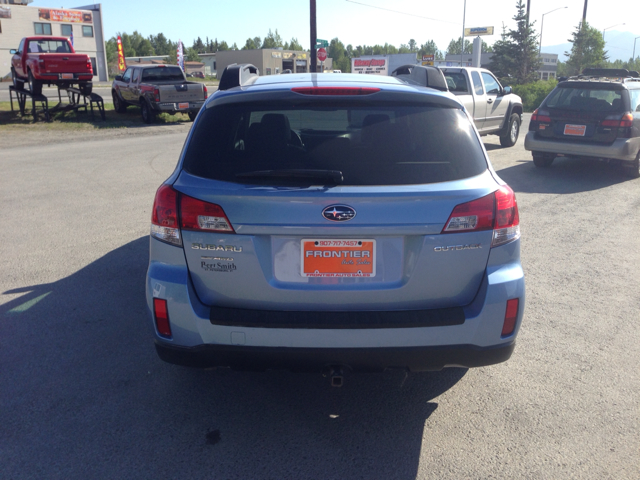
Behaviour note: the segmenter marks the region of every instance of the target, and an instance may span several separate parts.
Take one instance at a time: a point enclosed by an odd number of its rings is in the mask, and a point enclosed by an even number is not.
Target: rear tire
[[[30,70],[28,73],[29,85],[32,95],[41,95],[42,93],[42,82],[34,78],[32,73]]]
[[[127,108],[127,105],[119,98],[118,94],[114,91],[113,90],[112,94],[114,109],[117,113],[125,113]]]
[[[625,175],[631,178],[640,178],[640,150],[637,155],[635,160],[628,163],[624,166],[624,171]]]
[[[21,91],[24,90],[24,81],[23,81],[18,78],[14,68],[11,68],[12,79],[14,88]]]
[[[141,113],[144,123],[149,124],[153,123],[155,116],[151,108],[148,103],[145,99],[142,99],[141,104]]]
[[[554,160],[556,155],[554,154],[538,152],[532,152],[533,162],[536,167],[543,168],[547,168],[551,166]]]
[[[519,134],[520,130],[520,116],[514,113],[510,116],[505,134],[502,136],[500,136],[500,140],[501,146],[506,147],[511,147],[515,145],[518,139]]]

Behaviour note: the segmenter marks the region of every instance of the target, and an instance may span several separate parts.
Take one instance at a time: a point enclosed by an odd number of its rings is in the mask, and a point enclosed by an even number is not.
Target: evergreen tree
[[[422,58],[423,55],[435,55],[435,60],[440,60],[444,59],[443,53],[438,49],[436,43],[432,40],[430,40],[425,43],[421,45],[418,51],[419,58]]]
[[[608,59],[607,53],[604,49],[605,43],[599,30],[584,22],[576,28],[572,35],[572,39],[568,39],[573,45],[570,53],[564,52],[569,58],[566,63],[568,75],[573,75],[581,73],[584,68],[593,67],[602,67]]]
[[[513,18],[516,22],[517,26],[516,30],[510,30],[502,34],[502,38],[493,45],[493,54],[491,68],[496,75],[500,77],[512,76],[517,84],[523,84],[533,82],[539,78],[538,70],[541,64],[538,52],[537,36],[533,27],[535,22],[528,22],[524,4],[521,0],[516,4],[517,12]]]

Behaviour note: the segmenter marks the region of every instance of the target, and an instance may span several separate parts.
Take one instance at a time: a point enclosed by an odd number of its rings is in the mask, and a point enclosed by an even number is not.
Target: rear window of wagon
[[[276,103],[241,103],[216,106],[206,109],[197,123],[185,154],[184,169],[191,174],[206,178],[237,183],[255,183],[275,185],[292,183],[281,178],[246,178],[248,172],[290,170],[327,170],[342,172],[342,185],[398,185],[425,184],[462,179],[483,173],[488,168],[484,152],[470,122],[462,110],[437,106],[394,105],[382,104],[371,105],[342,103],[315,105],[280,102]]]

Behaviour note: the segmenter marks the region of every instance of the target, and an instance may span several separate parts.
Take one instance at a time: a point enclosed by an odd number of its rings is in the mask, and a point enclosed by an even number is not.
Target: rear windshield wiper
[[[325,179],[330,181],[334,184],[339,184],[343,182],[343,173],[338,170],[303,169],[302,169],[283,169],[279,170],[265,170],[248,172],[236,174],[236,178],[253,178],[258,179],[273,178],[291,180],[318,180]]]

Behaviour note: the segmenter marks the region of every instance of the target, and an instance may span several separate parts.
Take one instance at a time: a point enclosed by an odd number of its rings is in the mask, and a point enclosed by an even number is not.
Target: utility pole
[[[317,57],[316,44],[317,40],[316,19],[316,0],[310,0],[310,51],[311,55],[310,64],[310,73],[317,73]]]
[[[527,30],[529,26],[529,22],[530,6],[530,0],[527,0],[526,20],[526,24]]]
[[[586,23],[587,10],[588,0],[585,0],[584,3],[584,8],[583,13],[582,24]]]

